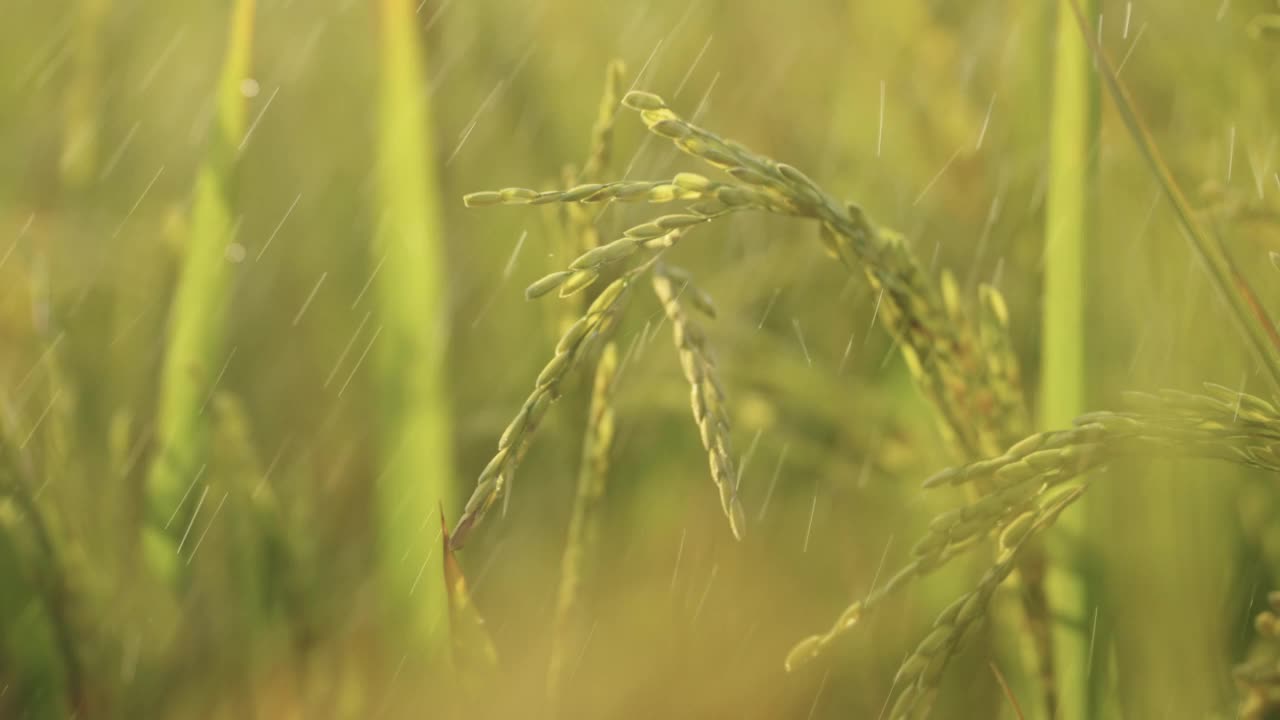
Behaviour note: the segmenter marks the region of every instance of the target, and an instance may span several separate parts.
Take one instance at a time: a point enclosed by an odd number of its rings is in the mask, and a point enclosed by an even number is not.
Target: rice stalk
[[[1245,276],[1237,268],[1220,235],[1207,229],[1201,222],[1178,184],[1131,97],[1125,84],[1118,76],[1109,59],[1092,34],[1082,9],[1075,0],[1066,0],[1070,5],[1084,40],[1090,49],[1110,95],[1128,131],[1166,197],[1174,207],[1175,213],[1193,250],[1204,265],[1216,290],[1231,312],[1235,324],[1266,369],[1273,386],[1280,389],[1280,332]]]
[[[615,59],[606,66],[604,87],[585,162],[581,171],[567,165],[562,174],[566,188],[601,181],[610,163],[613,152],[613,129],[619,103],[625,66],[621,60]],[[574,257],[602,245],[598,221],[604,208],[596,212],[581,204],[568,203],[561,205],[561,236],[564,255]],[[561,305],[561,331],[581,313],[583,305],[590,302],[590,296],[584,295]]]
[[[238,397],[228,392],[217,392],[211,400],[212,432],[209,486],[223,496],[226,507],[220,514],[216,532],[226,545],[221,559],[227,563],[228,580],[235,589],[233,604],[238,605],[247,642],[253,629],[269,623],[269,613],[280,600],[296,597],[296,576],[299,571],[297,541],[284,531],[285,524],[278,498],[265,476],[253,439],[254,430],[245,407]],[[185,561],[191,561],[199,547],[188,542]]]
[[[449,332],[443,233],[441,227],[435,144],[431,128],[430,94],[422,92],[425,84],[424,49],[412,0],[379,0],[375,8],[379,22],[379,80],[376,146],[376,201],[381,221],[370,248],[372,264],[378,268],[372,287],[380,330],[373,358],[380,471],[374,493],[379,577],[394,620],[386,626],[411,647],[430,649],[433,625],[446,605],[443,589],[433,582],[418,587],[420,577],[440,572],[432,535],[425,530],[439,505],[454,502],[452,445],[446,357]]]
[[[239,83],[250,74],[255,0],[237,0],[233,7],[226,54],[216,94],[216,118],[195,187],[188,240],[170,310],[166,351],[161,370],[156,425],[156,451],[147,480],[148,525],[144,531],[144,548],[151,571],[171,584],[178,583],[183,573],[176,552],[192,511],[183,498],[209,457],[209,419],[202,409],[227,358],[227,315],[234,267],[225,257],[226,246],[232,240],[238,147],[244,135],[246,107]]]
[[[580,182],[590,182],[602,177],[610,165],[612,156],[614,123],[620,100],[620,92],[625,71],[625,63],[619,59],[614,59],[606,66],[606,79],[595,123],[592,129],[588,155],[579,178]]]
[[[1204,267],[1215,290],[1228,309],[1236,328],[1265,370],[1273,389],[1280,388],[1280,331],[1246,276],[1240,271],[1215,223],[1203,223],[1177,181],[1124,83],[1092,32],[1080,3],[1070,0],[1069,5],[1083,39],[1088,45],[1097,68],[1131,138],[1173,209],[1192,251]]]
[[[215,617],[183,627],[184,641],[206,648],[205,670],[226,680],[226,695],[250,698],[256,675],[263,663],[245,648],[261,649],[259,631],[271,625],[274,598],[290,590],[297,557],[282,551],[293,540],[284,538],[274,494],[264,482],[249,418],[239,399],[228,391],[216,391],[206,411],[210,416],[210,461],[203,480],[208,491],[203,513],[198,516],[180,547],[180,559],[190,574],[190,613],[201,616],[211,607],[219,608]]]
[[[571,512],[557,593],[547,684],[548,698],[554,706],[558,704],[563,688],[564,676],[572,649],[570,625],[581,616],[581,587],[587,564],[587,554],[597,547],[600,533],[600,509],[606,486],[615,425],[614,386],[619,360],[616,342],[610,340],[605,346],[596,365],[573,507]]]
[[[1040,427],[1051,428],[1066,424],[1085,409],[1085,361],[1086,353],[1084,277],[1087,259],[1087,241],[1094,233],[1093,188],[1096,182],[1096,145],[1098,137],[1098,103],[1096,82],[1088,51],[1072,21],[1071,8],[1061,3],[1058,8],[1049,135],[1049,175],[1045,215],[1040,398]],[[1050,572],[1050,599],[1055,615],[1072,620],[1053,624],[1054,668],[1045,673],[1046,715],[1054,718],[1060,710],[1067,718],[1091,714],[1092,702],[1088,670],[1088,640],[1084,618],[1095,600],[1085,556],[1064,543],[1054,549],[1055,560]],[[1060,534],[1067,538],[1087,535],[1088,499],[1077,512],[1065,519]],[[1085,0],[1090,18],[1096,13],[1096,3]]]
[[[109,0],[79,0],[76,21],[72,78],[66,93],[63,141],[59,162],[63,182],[69,187],[81,187],[93,176],[97,160],[101,118],[98,108],[102,80],[100,70],[102,60],[101,43],[103,24],[110,7]]]
[[[570,649],[579,645],[572,627],[582,616],[581,588],[589,564],[586,556],[598,546],[600,527],[600,509],[606,488],[615,427],[614,391],[619,362],[617,342],[610,338],[605,343],[596,363],[588,406],[576,488],[560,569],[547,674],[547,696],[554,715],[560,703]],[[586,161],[580,174],[566,173],[575,185],[598,180],[608,169],[612,153],[613,124],[618,105],[625,67],[621,60],[613,60],[606,68],[605,85]],[[582,205],[565,204],[565,235],[575,255],[600,247],[600,236],[594,219]],[[564,311],[571,315],[580,310],[567,303]],[[566,317],[565,329],[572,326],[572,317]],[[583,297],[584,302],[595,299]]]

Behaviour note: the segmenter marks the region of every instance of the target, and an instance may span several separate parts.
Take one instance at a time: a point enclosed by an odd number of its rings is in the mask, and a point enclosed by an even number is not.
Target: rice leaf
[[[376,5],[379,21],[380,80],[376,154],[376,204],[382,221],[371,246],[371,264],[379,268],[372,286],[380,331],[374,351],[373,379],[378,416],[380,471],[375,497],[379,573],[391,616],[388,627],[412,647],[429,648],[433,621],[444,608],[444,594],[434,582],[417,588],[420,573],[439,573],[432,537],[421,526],[441,502],[448,506],[454,499],[451,427],[445,364],[448,327],[443,233],[441,229],[435,145],[431,129],[430,95],[425,92],[424,50],[415,13],[416,4],[410,0],[379,0]]]
[[[226,246],[232,241],[238,148],[245,133],[246,106],[239,84],[250,75],[255,0],[237,0],[232,9],[227,51],[217,89],[215,123],[196,182],[187,245],[170,310],[167,347],[161,371],[156,426],[157,451],[147,481],[149,525],[146,531],[145,549],[149,565],[160,576],[174,583],[180,574],[176,551],[191,512],[190,503],[183,501],[208,459],[209,417],[201,411],[228,357],[226,319],[234,266],[225,258]]]

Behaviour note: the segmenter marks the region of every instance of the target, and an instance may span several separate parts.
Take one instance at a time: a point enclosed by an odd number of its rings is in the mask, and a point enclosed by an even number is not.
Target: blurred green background
[[[0,43],[0,717],[537,717],[549,714],[544,688],[554,598],[577,470],[589,378],[575,378],[524,461],[509,500],[458,554],[501,660],[470,692],[449,664],[436,498],[451,522],[554,346],[562,311],[554,297],[526,303],[524,285],[567,264],[555,208],[464,210],[463,193],[511,186],[558,187],[564,165],[584,161],[609,60],[626,61],[625,85],[659,93],[685,116],[795,167],[905,235],[931,273],[949,267],[971,302],[977,282],[993,282],[1009,299],[1014,341],[1033,404],[1037,396],[1055,2],[1005,1],[864,3],[302,0],[167,3],[155,0],[8,0]],[[729,395],[750,531],[736,544],[722,519],[667,328],[633,355],[617,388],[618,437],[560,716],[571,717],[876,717],[890,694],[894,671],[938,610],[991,562],[982,552],[924,582],[815,667],[784,674],[785,652],[900,565],[931,515],[961,500],[951,491],[921,492],[918,481],[954,462],[875,313],[876,293],[823,256],[810,223],[746,214],[703,228],[671,254],[715,298],[721,314],[706,325]],[[1113,466],[1098,483],[1073,544],[1093,560],[1090,679],[1103,717],[1233,717],[1237,698],[1229,670],[1249,649],[1251,611],[1280,571],[1275,480],[1223,465],[1156,461]],[[1258,18],[1280,10],[1273,1],[1174,2],[1102,2],[1100,36],[1192,199],[1216,224],[1271,308],[1280,308],[1276,278],[1280,55]],[[1098,146],[1096,231],[1086,240],[1086,407],[1114,408],[1122,390],[1221,384],[1266,395],[1265,387],[1129,138],[1104,100]],[[988,663],[1024,688],[1010,622],[993,621],[949,668],[935,717],[1014,717]],[[165,422],[157,411],[177,383],[193,394],[204,451],[179,473],[182,521],[160,529],[179,544],[158,567],[145,539],[164,520],[150,504]],[[611,177],[656,179],[693,166],[623,109],[617,119]],[[210,322],[214,339],[196,368],[164,369],[177,323]],[[172,309],[198,249],[226,307]],[[623,349],[659,324],[659,304],[639,292],[618,333]],[[252,26],[246,73],[224,74],[236,11]],[[654,213],[625,205],[602,217],[605,239]],[[239,131],[228,133],[222,109],[239,107]],[[196,190],[203,172],[213,191],[204,210]]]

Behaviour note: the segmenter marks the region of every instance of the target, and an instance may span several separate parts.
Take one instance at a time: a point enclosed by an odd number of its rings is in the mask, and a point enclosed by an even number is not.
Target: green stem
[[[1045,224],[1044,283],[1041,365],[1040,425],[1045,428],[1064,427],[1085,410],[1085,303],[1084,280],[1088,239],[1094,233],[1094,184],[1096,177],[1096,146],[1098,122],[1098,92],[1090,54],[1069,8],[1064,2],[1058,9],[1051,103],[1049,177]],[[1067,618],[1053,627],[1058,704],[1057,717],[1089,717],[1088,636],[1078,629],[1087,625],[1090,589],[1081,555],[1061,541],[1084,536],[1089,499],[1085,497],[1076,512],[1064,515],[1058,524],[1058,546],[1051,550],[1055,563],[1048,576],[1049,601],[1057,618]],[[1095,0],[1086,0],[1088,18],[1093,16]]]
[[[600,512],[608,477],[608,466],[614,430],[613,399],[613,384],[619,361],[616,343],[607,343],[597,363],[578,475],[577,488],[571,514],[565,550],[563,554],[553,627],[552,646],[547,682],[548,695],[552,708],[558,709],[564,687],[569,656],[574,646],[570,641],[576,637],[571,626],[581,620],[581,584],[591,564],[587,556],[598,546],[601,519]]]
[[[109,10],[109,0],[79,0],[73,57],[73,73],[65,95],[63,144],[59,161],[64,186],[75,189],[84,187],[95,172],[101,119],[99,112],[103,62],[102,41],[104,21]]]
[[[1174,209],[1190,244],[1207,269],[1215,288],[1231,310],[1239,330],[1244,334],[1265,367],[1274,386],[1280,389],[1280,332],[1249,283],[1232,260],[1221,237],[1201,224],[1175,179],[1127,90],[1089,30],[1082,7],[1073,0],[1063,0],[1064,15],[1069,19],[1072,13],[1105,81],[1109,92],[1130,134]]]
[[[224,256],[233,232],[235,178],[238,148],[244,136],[246,108],[239,84],[250,75],[255,0],[237,0],[232,11],[227,52],[217,90],[215,126],[195,186],[190,232],[170,312],[168,345],[161,372],[156,431],[158,449],[147,480],[148,523],[144,545],[148,565],[167,582],[177,582],[179,573],[178,551],[198,492],[193,486],[208,460],[209,415],[204,408],[228,360],[226,316],[234,267]]]
[[[443,236],[440,228],[439,195],[422,48],[412,0],[378,0],[380,80],[376,179],[381,222],[372,244],[372,263],[377,267],[374,290],[379,328],[374,350],[381,461],[375,500],[380,580],[392,619],[387,626],[411,648],[423,650],[440,645],[430,637],[436,626],[444,627],[445,592],[438,579],[443,571],[436,538],[429,523],[440,504],[451,506],[453,470],[451,429],[445,366],[448,332]]]

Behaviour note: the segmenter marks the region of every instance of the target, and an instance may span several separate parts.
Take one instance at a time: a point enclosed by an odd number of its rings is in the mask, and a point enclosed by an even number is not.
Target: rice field
[[[1210,3],[1091,0],[859,3],[545,2],[15,0],[0,28],[0,561],[0,718],[1249,718],[1280,712],[1280,179],[1275,128],[1280,7],[1268,0]]]

